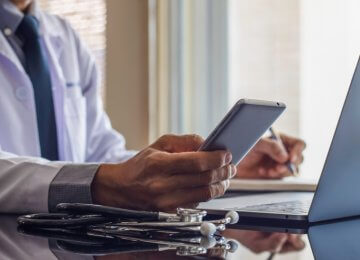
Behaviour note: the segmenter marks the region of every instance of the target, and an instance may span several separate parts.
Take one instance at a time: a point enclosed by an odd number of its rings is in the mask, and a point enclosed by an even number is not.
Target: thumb
[[[279,163],[284,163],[288,161],[289,157],[289,155],[284,146],[278,141],[268,138],[262,138],[258,143],[255,148],[257,151],[263,153],[263,154],[268,156],[274,160]]]

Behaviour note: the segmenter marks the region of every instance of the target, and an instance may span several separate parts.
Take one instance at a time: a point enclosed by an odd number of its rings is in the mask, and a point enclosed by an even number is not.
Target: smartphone
[[[236,165],[240,162],[263,135],[283,112],[286,108],[285,103],[268,101],[245,99],[240,99],[226,115],[217,127],[212,132],[202,145],[199,150],[202,151],[229,150],[232,154],[232,163]]]

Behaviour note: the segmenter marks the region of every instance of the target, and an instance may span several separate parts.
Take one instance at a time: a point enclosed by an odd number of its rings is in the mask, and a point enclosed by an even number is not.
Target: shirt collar
[[[24,16],[24,14],[9,0],[0,0],[0,30],[6,35],[12,34],[16,31]],[[34,16],[39,20],[39,9],[36,0],[34,0],[30,6],[29,9],[28,14],[30,14]]]

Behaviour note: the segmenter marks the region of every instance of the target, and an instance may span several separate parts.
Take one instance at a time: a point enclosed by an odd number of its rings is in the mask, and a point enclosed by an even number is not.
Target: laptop
[[[198,208],[207,210],[209,214],[222,214],[227,211],[234,210],[238,212],[241,218],[276,219],[296,221],[315,222],[335,219],[360,215],[360,60],[359,60],[343,106],[341,114],[332,140],[318,185],[315,193],[309,192],[287,192],[269,193],[245,196],[235,196],[225,197],[200,204]]]

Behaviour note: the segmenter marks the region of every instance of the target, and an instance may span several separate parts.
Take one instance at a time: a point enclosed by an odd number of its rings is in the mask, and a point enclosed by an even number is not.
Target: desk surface
[[[140,252],[94,256],[76,254],[61,250],[55,246],[56,241],[34,236],[25,235],[18,232],[16,220],[17,216],[8,216],[4,215],[0,217],[0,259],[110,259],[202,259],[211,258],[218,255],[220,259],[268,259],[271,251],[278,242],[276,237],[278,233],[273,233],[265,232],[260,229],[255,231],[250,230],[230,228],[223,234],[225,237],[234,239],[239,243],[239,247],[235,253],[229,253],[225,257],[222,252],[214,251],[209,251],[207,255],[200,257],[183,257],[177,256],[175,251],[151,252]],[[307,234],[301,235],[292,234],[292,239],[296,240],[298,248],[295,248],[287,241],[283,248],[285,252],[275,255],[273,259],[294,259],[298,260],[305,259],[360,259],[360,248],[359,244],[360,230],[360,218],[325,224],[310,227]],[[304,248],[299,248],[301,245],[300,238],[304,243]]]

